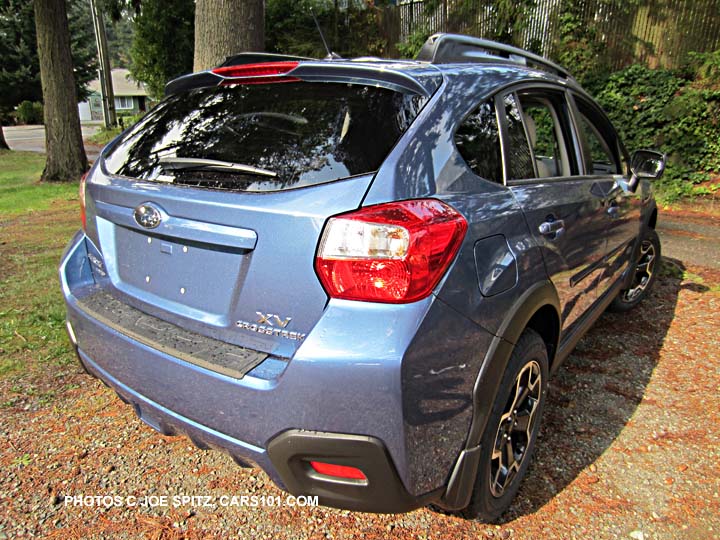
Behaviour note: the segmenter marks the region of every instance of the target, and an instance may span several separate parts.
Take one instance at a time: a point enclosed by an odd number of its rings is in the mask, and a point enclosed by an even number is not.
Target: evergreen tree
[[[266,50],[270,52],[320,58],[328,55],[313,19],[314,14],[332,52],[347,58],[361,56],[382,56],[387,54],[388,44],[381,31],[379,16],[380,12],[379,6],[387,6],[390,0],[375,0],[372,4],[366,0],[348,0],[342,9],[332,0],[267,0],[265,22]]]
[[[120,19],[124,11],[131,10],[135,12],[133,45],[131,51],[131,73],[136,80],[146,83],[152,96],[158,98],[162,96],[165,84],[171,79],[183,74],[208,68],[216,65],[230,55],[245,51],[260,51],[264,49],[264,0],[101,0],[102,7],[116,21]]]
[[[19,103],[26,100],[34,102],[43,100],[34,16],[33,3],[22,0],[0,0],[0,89],[0,125],[8,125],[10,114]],[[87,96],[87,83],[96,77],[96,51],[92,25],[87,2],[83,0],[69,0],[67,4],[73,69],[78,97],[82,100]],[[3,141],[0,136],[0,148]]]
[[[124,10],[118,20],[109,20],[105,17],[110,63],[112,68],[122,68],[129,69],[131,65],[131,58],[130,54],[134,33],[134,14],[129,10]]]
[[[134,35],[130,54],[131,58],[130,70],[133,78],[146,84],[152,97],[159,99],[163,94],[165,85],[169,80],[192,71],[193,59],[193,42],[194,0],[143,0],[134,21]]]

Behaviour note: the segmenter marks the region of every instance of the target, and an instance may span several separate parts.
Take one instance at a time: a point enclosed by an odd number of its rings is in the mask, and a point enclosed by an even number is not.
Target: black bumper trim
[[[444,488],[420,496],[414,496],[407,492],[384,445],[379,439],[368,436],[297,430],[288,430],[273,438],[266,447],[268,455],[288,491],[295,495],[317,496],[320,504],[345,509],[379,513],[397,513],[409,511],[437,501]],[[368,481],[336,479],[319,475],[310,467],[309,460],[314,460],[355,467],[363,471]]]

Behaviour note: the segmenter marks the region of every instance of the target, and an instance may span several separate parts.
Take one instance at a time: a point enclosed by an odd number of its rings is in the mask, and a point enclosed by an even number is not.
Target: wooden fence
[[[625,0],[577,0],[576,5],[581,9],[583,22],[595,30],[598,38],[603,43],[609,65],[617,69],[636,61],[646,61],[650,66],[677,67],[690,51],[706,52],[720,49],[720,0],[649,0],[641,3]],[[388,8],[395,12],[385,18],[396,27],[388,32],[403,41],[415,31],[454,32],[489,38],[495,35],[497,18],[494,0],[440,0],[434,9],[427,9],[425,0],[401,0],[397,6]],[[535,50],[546,56],[550,56],[558,38],[561,0],[535,0],[532,7],[524,11],[524,28],[516,39],[518,45]]]

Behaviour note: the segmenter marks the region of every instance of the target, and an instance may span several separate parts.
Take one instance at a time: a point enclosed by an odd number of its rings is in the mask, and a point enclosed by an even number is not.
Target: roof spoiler
[[[225,61],[217,67],[222,67],[248,64],[272,62],[301,61],[311,61],[316,59],[307,57],[288,55],[270,53],[244,52],[238,54],[226,57]]]
[[[164,95],[167,96],[194,88],[210,86],[215,86],[221,83],[223,79],[210,70],[179,76],[168,82],[165,87]],[[217,67],[226,67],[230,66],[272,62],[301,61],[315,60],[310,58],[295,56],[268,53],[246,52],[226,57],[225,61]]]
[[[307,82],[331,82],[378,85],[396,91],[416,93],[425,97],[430,97],[440,84],[440,78],[431,80],[427,78],[419,79],[401,70],[397,70],[385,65],[377,67],[349,61],[305,59],[298,57],[258,53],[245,53],[228,58],[221,66],[213,70],[223,71],[219,68],[247,65],[249,69],[254,64],[271,64],[279,62],[298,62],[298,65],[285,74]],[[165,87],[165,97],[196,88],[218,86],[227,80],[223,75],[208,70],[182,76],[168,82]],[[241,84],[241,79],[236,80]]]

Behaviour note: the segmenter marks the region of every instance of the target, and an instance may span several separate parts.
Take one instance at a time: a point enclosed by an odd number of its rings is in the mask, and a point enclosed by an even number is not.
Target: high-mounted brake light
[[[79,184],[80,215],[81,219],[82,229],[86,231],[86,197],[85,193],[86,189],[86,182],[89,172],[85,172],[81,178]]]
[[[213,73],[227,79],[221,84],[253,84],[275,82],[287,82],[298,81],[299,79],[285,75],[298,66],[298,61],[284,61],[282,62],[271,62],[218,67],[212,70]]]
[[[360,480],[367,480],[366,475],[359,469],[354,467],[315,461],[310,461],[311,467],[318,473],[328,476],[347,479]]]
[[[315,267],[324,289],[332,298],[391,303],[408,303],[427,297],[445,273],[456,254],[467,230],[467,223],[462,215],[443,202],[433,199],[421,199],[382,204],[332,218],[326,223],[315,262]]]

